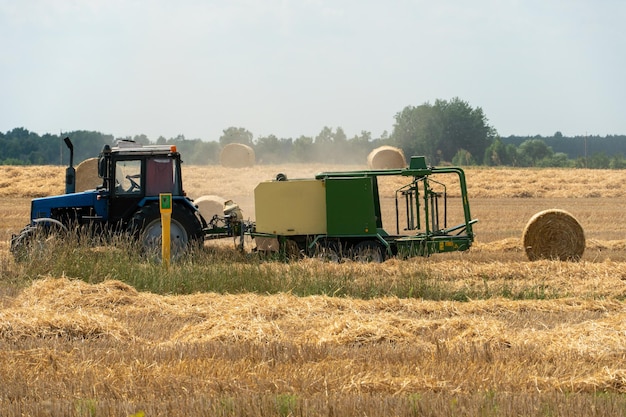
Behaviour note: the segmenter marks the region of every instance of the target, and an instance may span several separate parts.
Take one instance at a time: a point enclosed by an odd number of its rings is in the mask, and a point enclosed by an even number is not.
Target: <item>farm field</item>
[[[106,271],[99,262],[88,277],[78,275],[80,259],[74,259],[62,270],[15,263],[8,252],[8,239],[28,222],[30,198],[63,193],[64,167],[0,167],[4,175],[0,183],[0,360],[0,410],[2,415],[172,415],[441,416],[456,415],[515,416],[624,415],[626,411],[626,264],[626,172],[609,170],[507,169],[466,168],[468,188],[477,239],[471,251],[403,261],[392,259],[380,264],[330,263],[313,260],[294,262],[256,262],[239,257],[216,259],[217,268],[208,261],[198,267],[175,264],[170,272],[177,279],[206,281],[207,291],[147,291],[132,283],[141,273],[163,281],[164,270],[141,264],[126,272]],[[318,171],[364,169],[355,166],[283,165],[236,169],[184,166],[185,188],[189,196],[218,195],[238,202],[247,217],[254,219],[254,185],[281,172],[290,178],[311,177]],[[566,209],[580,221],[588,243],[581,262],[528,261],[521,246],[521,233],[532,214],[548,208]],[[213,273],[222,264],[224,273],[284,282],[284,291],[245,289],[215,290]],[[340,279],[334,290],[300,295],[299,278]],[[393,204],[393,192],[403,183],[392,180],[381,183],[382,206]],[[356,288],[368,288],[367,297],[344,292]],[[393,210],[386,210],[383,224],[393,224]],[[414,286],[403,292],[392,292],[408,283]],[[209,242],[225,249],[231,242]],[[431,291],[420,291],[420,285],[428,285]]]

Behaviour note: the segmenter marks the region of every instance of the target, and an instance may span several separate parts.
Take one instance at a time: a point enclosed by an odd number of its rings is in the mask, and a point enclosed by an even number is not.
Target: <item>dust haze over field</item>
[[[477,241],[470,251],[401,261],[394,259],[373,266],[354,263],[334,264],[311,259],[294,263],[266,262],[252,268],[267,275],[287,276],[295,270],[309,270],[314,275],[345,274],[353,285],[392,288],[418,276],[428,276],[449,294],[480,293],[482,299],[459,301],[388,297],[361,299],[324,294],[298,297],[288,292],[273,294],[262,293],[165,295],[142,292],[116,279],[90,284],[65,276],[31,277],[33,283],[23,288],[12,285],[14,275],[24,268],[11,260],[6,241],[28,221],[30,197],[63,193],[64,167],[2,167],[5,179],[0,184],[1,241],[0,344],[4,353],[0,360],[1,406],[9,415],[86,414],[91,410],[110,415],[155,414],[283,415],[460,415],[621,415],[626,406],[626,369],[623,356],[626,346],[626,271],[626,223],[622,213],[626,197],[626,174],[622,171],[466,168],[466,175]],[[236,169],[208,166],[184,166],[185,191],[193,198],[214,193],[238,201],[247,217],[254,218],[253,186],[282,172],[291,178],[310,177],[320,171],[366,168],[313,165],[278,165]],[[533,214],[547,208],[563,208],[577,217],[586,233],[587,247],[581,262],[528,261],[520,244],[522,229]],[[381,182],[381,194],[388,203],[404,180]],[[234,260],[232,269],[248,269],[245,263]]]

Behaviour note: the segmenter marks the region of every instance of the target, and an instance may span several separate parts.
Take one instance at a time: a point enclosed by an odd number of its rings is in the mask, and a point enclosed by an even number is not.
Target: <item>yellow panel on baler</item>
[[[325,189],[323,181],[315,180],[290,180],[286,181],[275,181],[259,183],[255,189],[255,210],[256,232],[283,235],[297,235],[320,234],[326,233],[326,204]]]

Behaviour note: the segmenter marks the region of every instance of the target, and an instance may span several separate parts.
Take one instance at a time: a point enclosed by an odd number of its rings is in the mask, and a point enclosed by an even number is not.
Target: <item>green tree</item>
[[[244,128],[240,127],[238,128],[234,127],[230,127],[222,131],[223,135],[219,139],[220,145],[224,146],[231,143],[237,143],[244,144],[249,146],[253,146],[253,134]]]
[[[568,167],[572,165],[571,161],[568,158],[566,153],[560,152],[556,152],[550,156],[542,159],[537,162],[537,167]]]
[[[626,160],[622,154],[617,154],[619,155],[614,155],[611,159],[609,164],[609,168],[614,169],[622,169],[626,168]]]
[[[458,151],[463,149],[469,152],[473,158],[484,155],[487,148],[492,142],[496,135],[496,131],[488,124],[488,120],[480,107],[473,108],[466,102],[458,98],[454,98],[449,101],[437,99],[434,105],[426,103],[416,107],[409,106],[396,115],[396,122],[390,138],[392,144],[402,148],[407,155],[424,155],[435,164],[444,161],[451,161]]]
[[[351,155],[350,161],[356,163],[364,163],[367,159],[367,155],[376,147],[374,141],[373,141],[371,132],[365,131],[361,131],[361,135],[356,135],[348,141]]]
[[[214,164],[219,163],[220,149],[220,145],[214,141],[203,141],[199,139],[188,141],[189,145],[187,151],[183,156],[188,163],[198,165]]]
[[[460,149],[455,155],[452,159],[452,164],[458,166],[465,166],[476,165],[476,161],[469,151],[462,149]]]
[[[150,141],[148,137],[144,134],[139,134],[141,135],[135,135],[133,138],[133,140],[137,143],[144,145],[149,145],[150,143]]]
[[[443,128],[443,136],[440,140],[439,148],[441,152],[442,159],[448,161],[461,149],[467,150],[472,156],[477,155],[482,156],[487,148],[493,140],[495,136],[495,130],[488,125],[487,119],[480,107],[473,108],[466,102],[457,97],[449,101],[439,100],[435,101],[435,107],[442,120]]]
[[[97,156],[100,152],[104,144],[113,144],[113,136],[91,131],[79,131],[67,132],[57,135],[45,134],[41,136],[24,128],[16,128],[0,136],[0,144],[3,159],[12,163],[45,165],[51,164],[64,165],[69,162],[69,152],[62,138],[69,137],[74,145],[74,158],[73,162],[76,166],[85,159]]]
[[[326,126],[325,126],[315,138],[315,142],[313,142],[317,145],[329,144],[333,142],[333,133],[331,128]]]
[[[500,137],[496,137],[491,144],[486,148],[482,164],[490,166],[512,165],[516,165],[516,159],[517,148],[512,144],[505,145],[502,141]]]
[[[108,135],[95,131],[88,131],[80,130],[61,135],[63,137],[68,136],[73,143],[75,152],[74,159],[74,163],[77,164],[86,159],[98,156],[105,144],[110,145],[114,143],[114,135]],[[69,155],[68,151],[64,148],[63,155]]]
[[[45,135],[41,137],[37,134],[22,127],[20,128],[15,128],[0,137],[0,144],[2,151],[2,156],[6,162],[4,164],[21,164],[25,165],[38,164],[60,164],[60,154],[65,146],[60,140],[58,136]]]
[[[267,136],[258,138],[255,146],[255,150],[258,160],[262,163],[270,164],[271,163],[281,163],[292,159],[293,143],[292,139],[278,139],[274,134]]]
[[[343,161],[344,156],[346,153],[347,138],[342,128],[337,128],[334,134],[332,128],[325,126],[315,138],[314,145],[314,151],[313,160],[329,162],[336,162]]]
[[[301,136],[293,142],[293,154],[296,161],[301,162],[309,162],[313,160],[311,156],[313,148],[313,138],[304,136]]]
[[[429,161],[435,161],[437,157],[437,144],[442,135],[441,126],[439,122],[440,119],[432,105],[427,103],[416,107],[412,106],[407,106],[395,116],[396,121],[390,139],[391,144],[402,148],[407,156],[418,155],[423,155],[427,157]]]
[[[344,162],[348,163],[352,161],[355,157],[353,148],[348,140],[347,136],[344,131],[341,127],[337,127],[333,136],[332,153],[333,157],[332,159],[336,162]]]
[[[605,152],[597,152],[587,159],[587,168],[601,169],[610,168],[610,159]]]
[[[257,159],[265,163],[273,163],[277,162],[277,156],[279,152],[280,146],[279,140],[276,136],[272,134],[272,135],[261,137],[257,139],[255,147],[255,151]]]
[[[538,162],[543,159],[552,157],[554,153],[551,147],[549,147],[542,139],[528,139],[520,144],[518,150],[519,164],[522,166],[537,166]]]
[[[342,144],[347,142],[347,136],[344,131],[341,127],[337,127],[334,134],[332,135],[333,139],[334,144]]]

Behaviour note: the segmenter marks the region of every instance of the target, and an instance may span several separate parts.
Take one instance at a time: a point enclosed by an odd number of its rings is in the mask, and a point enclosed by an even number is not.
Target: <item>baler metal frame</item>
[[[293,254],[293,242],[297,245],[300,253],[309,256],[317,256],[321,248],[323,252],[335,252],[332,257],[360,257],[357,248],[362,246],[371,247],[379,245],[383,252],[378,260],[393,256],[404,258],[416,256],[429,256],[436,253],[468,250],[474,239],[473,226],[478,220],[472,219],[467,194],[467,188],[464,171],[458,167],[426,167],[425,157],[412,157],[409,167],[400,169],[366,170],[339,172],[323,172],[316,175],[314,179],[328,183],[334,181],[367,178],[371,179],[372,189],[371,197],[376,221],[376,231],[365,229],[365,233],[360,233],[356,230],[352,233],[334,233],[330,231],[323,234],[286,236],[281,234],[250,232],[253,237],[271,238],[279,240],[280,252],[287,255]],[[391,235],[382,228],[380,201],[377,178],[385,176],[395,176],[412,177],[412,181],[396,190],[396,235]],[[452,174],[458,177],[463,213],[463,223],[448,228],[447,223],[448,208],[446,185],[429,177],[435,174]],[[424,231],[411,235],[400,235],[399,224],[399,197],[405,201],[407,226],[405,230],[417,230],[424,226]],[[443,199],[443,219],[439,218],[439,199]],[[431,182],[443,186],[444,192],[434,191]],[[423,213],[423,223],[420,214]],[[440,226],[442,219],[444,227]]]

